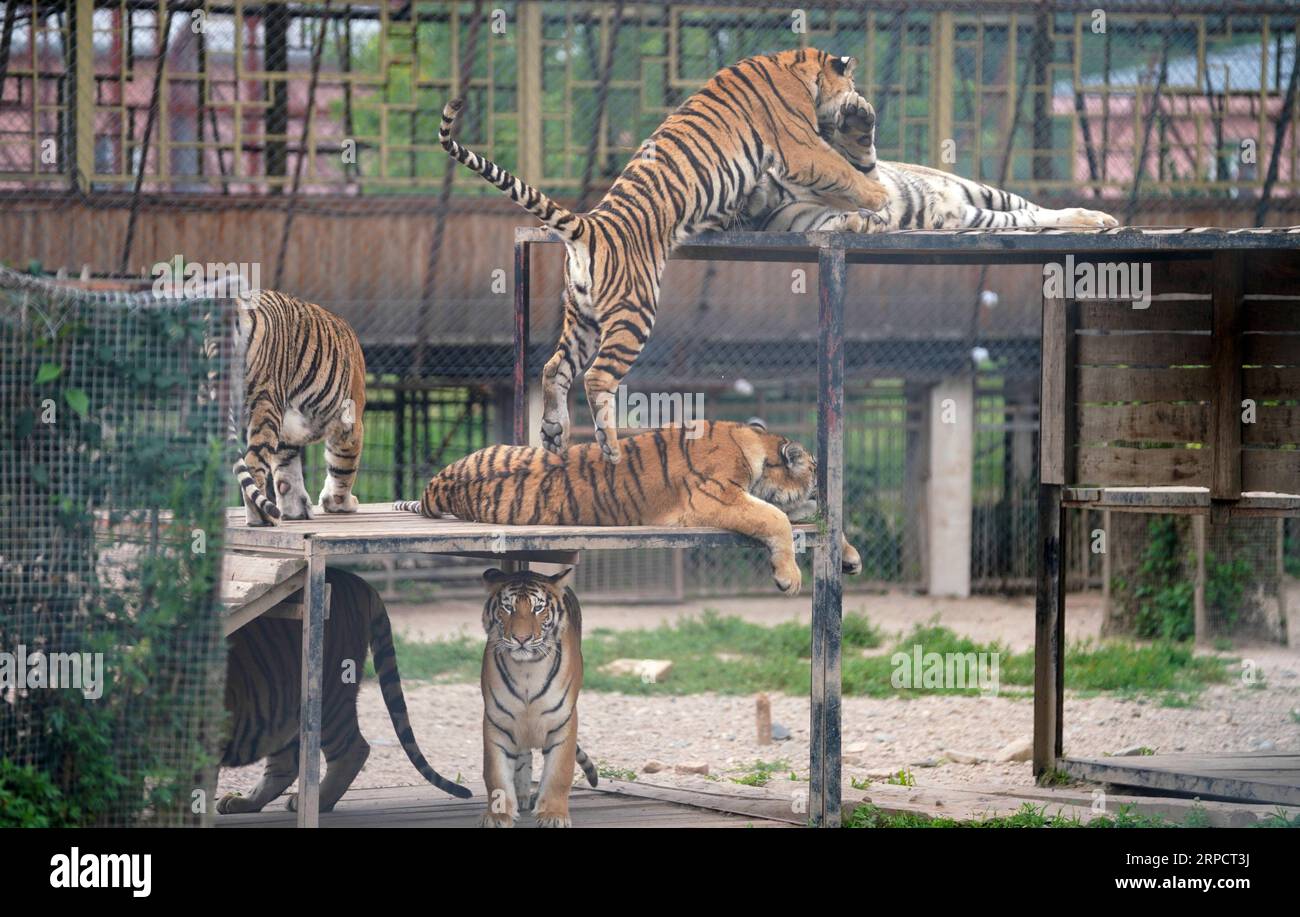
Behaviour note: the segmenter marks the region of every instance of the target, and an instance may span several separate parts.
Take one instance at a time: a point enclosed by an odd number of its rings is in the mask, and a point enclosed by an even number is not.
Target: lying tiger
[[[538,827],[570,827],[569,794],[576,763],[593,789],[599,782],[596,768],[577,743],[578,724],[577,701],[583,678],[581,643],[582,617],[578,599],[571,587],[571,568],[552,577],[529,571],[508,574],[494,568],[486,571],[483,578],[489,594],[482,615],[487,638],[482,666],[484,774],[489,807],[481,823],[485,827],[512,827],[520,813],[535,808]],[[537,795],[531,795],[532,749],[542,750],[543,766]]]
[[[321,738],[327,769],[319,791],[319,811],[330,812],[366,763],[371,749],[359,730],[356,706],[360,679],[368,646],[372,651],[380,690],[400,743],[413,765],[433,786],[462,799],[472,795],[468,789],[443,777],[425,760],[411,729],[396,661],[388,613],[376,590],[358,576],[332,567],[325,572],[331,591],[331,616],[325,631],[323,689]],[[301,680],[301,625],[298,621],[260,617],[234,632],[230,639],[224,708],[229,713],[228,739],[220,761],[223,767],[240,767],[266,758],[263,776],[249,797],[228,793],[215,805],[219,814],[257,812],[287,789],[298,776]],[[296,796],[289,796],[287,808],[296,809]],[[356,678],[344,679],[348,665]]]
[[[803,518],[815,507],[816,459],[797,442],[768,432],[760,422],[700,421],[691,432],[684,427],[649,430],[626,439],[627,461],[616,465],[603,461],[599,444],[572,445],[558,455],[536,447],[490,446],[449,465],[430,480],[420,501],[397,501],[393,508],[436,518],[446,514],[470,521],[500,524],[717,526],[752,537],[767,547],[776,586],[787,595],[799,592],[802,576],[795,555],[791,519]],[[855,575],[863,568],[857,551],[842,539],[843,571]]]
[[[904,229],[950,229],[1040,227],[1103,229],[1118,226],[1117,220],[1106,213],[1079,208],[1055,209],[1041,208],[1020,196],[939,170],[917,165],[876,160],[875,138],[876,116],[872,106],[855,91],[842,109],[833,129],[822,136],[862,174],[880,183],[887,192],[885,204],[878,208],[876,198],[861,200],[859,210],[845,210],[809,188],[791,182],[770,171],[749,197],[737,228],[771,231],[838,231],[873,233]]]

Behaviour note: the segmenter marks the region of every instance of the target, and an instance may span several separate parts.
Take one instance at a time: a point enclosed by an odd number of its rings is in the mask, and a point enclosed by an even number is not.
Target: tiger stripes
[[[323,680],[321,747],[328,764],[319,795],[320,811],[331,811],[369,758],[370,747],[358,728],[356,701],[368,646],[372,652],[380,690],[398,739],[415,769],[433,786],[463,799],[472,795],[468,789],[443,777],[427,762],[416,741],[408,717],[386,607],[375,590],[356,574],[328,567],[325,578],[331,589],[331,616],[325,631],[324,671],[334,674]],[[257,812],[288,788],[298,776],[302,624],[295,620],[258,617],[230,636],[225,701],[230,722],[220,765],[233,768],[266,759],[263,776],[249,797],[229,793],[216,803],[218,813]],[[347,663],[357,677],[349,682],[341,676]],[[289,797],[289,809],[296,807],[296,797]]]
[[[751,196],[737,224],[738,228],[772,231],[818,231],[879,232],[908,229],[949,229],[1050,227],[1088,229],[1111,229],[1119,223],[1107,213],[1079,208],[1045,209],[1018,195],[942,171],[918,165],[877,160],[874,140],[877,115],[871,105],[857,93],[846,103],[833,130],[824,136],[859,172],[879,182],[888,193],[884,206],[876,206],[874,198],[846,211],[809,190],[770,174],[764,178]]]
[[[277,525],[281,519],[309,519],[312,511],[302,472],[302,449],[308,445],[325,441],[326,478],[318,502],[326,513],[355,513],[359,502],[352,493],[362,449],[365,400],[365,362],[359,340],[348,322],[319,306],[270,290],[258,290],[238,298],[238,343],[245,351],[243,424],[247,448],[234,467],[250,525]],[[268,480],[274,483],[274,491],[268,495]]]
[[[691,432],[684,427],[649,430],[625,438],[626,461],[613,465],[603,460],[597,443],[570,445],[561,456],[536,447],[496,445],[480,450],[444,468],[428,482],[420,501],[398,501],[395,510],[421,513],[431,519],[450,514],[463,520],[506,525],[662,525],[717,526],[755,538],[768,549],[775,583],[782,592],[797,593],[801,584],[790,519],[802,518],[815,508],[816,459],[798,443],[770,432],[758,422],[702,421]],[[843,542],[845,572],[860,573],[862,563],[853,547]]]
[[[482,665],[484,774],[489,804],[482,821],[483,827],[511,827],[522,812],[535,809],[538,827],[570,827],[569,796],[575,765],[580,766],[592,788],[598,785],[597,770],[577,743],[578,721],[577,702],[583,679],[581,607],[571,585],[573,569],[551,576],[529,571],[510,574],[491,568],[483,574],[488,593],[481,618],[487,638]],[[531,795],[533,749],[540,749],[544,764],[536,796]]]
[[[691,234],[729,224],[767,173],[848,208],[884,204],[885,192],[878,182],[859,171],[827,144],[821,133],[833,131],[844,101],[853,95],[853,59],[806,48],[749,58],[722,70],[674,111],[641,147],[593,211],[574,214],[496,164],[452,140],[452,130],[465,102],[456,99],[444,108],[438,139],[449,155],[503,191],[562,238],[566,247],[563,331],[555,351],[543,370],[543,444],[550,452],[562,452],[569,439],[568,393],[575,375],[585,369],[584,383],[602,456],[613,463],[621,458],[614,408],[617,388],[647,342],[655,320],[662,273],[670,251]]]

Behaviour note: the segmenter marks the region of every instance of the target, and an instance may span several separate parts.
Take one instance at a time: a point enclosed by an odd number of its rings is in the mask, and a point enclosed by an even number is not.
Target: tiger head
[[[817,459],[799,443],[782,436],[768,433],[765,424],[755,417],[749,421],[749,426],[761,433],[760,439],[763,448],[762,467],[750,488],[751,495],[774,505],[796,521],[812,515],[816,511]]]
[[[551,577],[529,571],[507,573],[493,567],[485,572],[483,578],[488,593],[483,612],[482,621],[491,651],[507,655],[516,662],[532,662],[551,656],[562,638],[567,624],[564,608],[565,594],[573,578],[573,567]]]
[[[792,52],[796,60],[795,68],[801,72],[809,86],[816,109],[819,131],[824,136],[828,135],[838,123],[845,104],[857,95],[852,73],[858,61],[850,56],[838,56],[819,51],[810,50],[804,54],[802,61],[798,59],[799,52]]]

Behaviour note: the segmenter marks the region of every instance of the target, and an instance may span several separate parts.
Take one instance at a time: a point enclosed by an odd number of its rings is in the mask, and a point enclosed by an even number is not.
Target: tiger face
[[[803,519],[813,514],[816,508],[817,469],[816,458],[798,442],[782,437],[773,440],[765,457],[762,471],[750,491],[754,496],[774,505],[793,520]]]
[[[561,611],[565,591],[573,578],[572,568],[550,577],[528,571],[509,573],[493,568],[484,573],[484,583],[489,595],[484,607],[482,621],[491,652],[508,654],[514,662],[533,662],[551,655],[563,636],[564,616]]]

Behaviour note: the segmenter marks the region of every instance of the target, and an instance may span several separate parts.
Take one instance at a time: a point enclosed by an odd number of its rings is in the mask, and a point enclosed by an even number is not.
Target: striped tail
[[[398,738],[411,763],[426,780],[439,789],[459,798],[471,798],[471,790],[441,776],[425,759],[412,732],[397,666],[389,618],[381,603],[371,611],[371,650],[381,692]]]
[[[454,513],[450,505],[444,505],[441,498],[445,496],[444,491],[449,481],[440,473],[432,478],[423,493],[421,501],[394,501],[393,510],[399,512],[409,512],[423,515],[431,519],[454,518]]]
[[[576,752],[576,762],[583,772],[590,786],[594,788],[598,786],[598,772],[595,765],[581,747],[577,745]]]
[[[246,500],[252,503],[264,518],[280,519],[282,514],[279,507],[267,499],[257,486],[253,477],[242,459],[239,459],[233,467],[233,472],[236,476],[241,492]]]
[[[395,501],[393,504],[393,510],[399,512],[409,512],[418,514],[422,512],[420,501]]]
[[[580,240],[585,232],[585,224],[582,217],[558,205],[544,194],[489,160],[467,149],[452,139],[451,132],[465,104],[464,98],[452,100],[445,106],[439,130],[439,140],[443,148],[459,162],[480,175],[567,240],[573,241]]]

